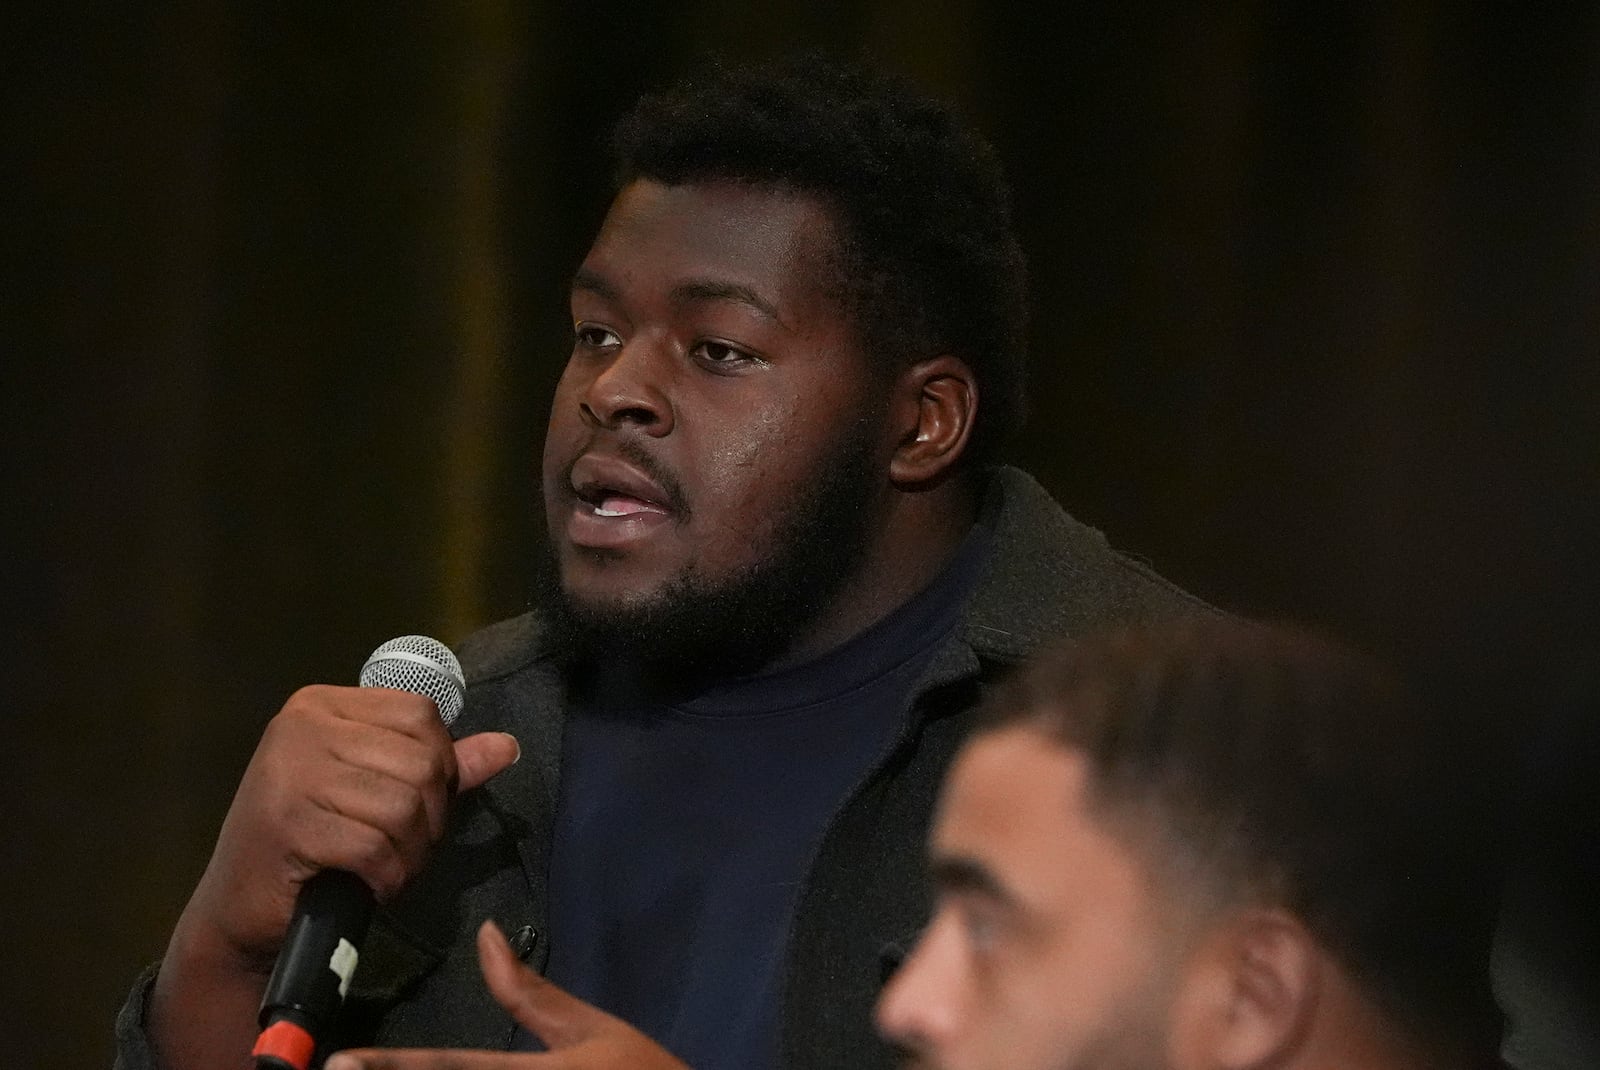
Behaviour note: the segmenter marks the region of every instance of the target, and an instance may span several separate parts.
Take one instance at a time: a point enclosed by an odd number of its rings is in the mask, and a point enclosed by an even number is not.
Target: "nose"
[[[880,996],[875,1012],[875,1021],[880,1036],[908,1051],[923,1054],[935,1054],[948,1045],[959,1026],[960,945],[947,930],[952,927],[937,916],[919,939],[911,954],[890,979]]]
[[[667,389],[670,355],[662,352],[664,346],[646,337],[632,339],[596,368],[580,395],[580,407],[587,418],[600,426],[615,430],[629,424],[655,438],[671,433],[674,420],[673,406]]]

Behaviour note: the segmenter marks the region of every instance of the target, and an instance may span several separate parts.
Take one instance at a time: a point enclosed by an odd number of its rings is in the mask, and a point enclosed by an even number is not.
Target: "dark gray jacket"
[[[915,693],[902,734],[830,823],[801,893],[792,929],[781,1045],[786,1067],[887,1067],[893,1062],[871,1028],[871,1009],[893,950],[907,945],[927,916],[923,844],[937,788],[985,690],[999,675],[1047,641],[1139,621],[1206,611],[1210,608],[1107,546],[1102,535],[1070,518],[1033,479],[1015,469],[1000,469],[984,505],[985,522],[994,525],[993,550],[959,632],[940,649]],[[459,649],[470,686],[457,734],[500,729],[518,736],[523,754],[519,763],[456,803],[449,835],[416,881],[378,918],[364,949],[345,1014],[345,1043],[506,1049],[514,1025],[488,994],[479,976],[472,934],[485,917],[494,919],[537,967],[547,952],[545,875],[554,817],[566,700],[561,678],[541,649],[537,617],[529,614],[490,627],[469,638]],[[118,1018],[118,1067],[135,1070],[154,1067],[140,1025],[148,977]]]

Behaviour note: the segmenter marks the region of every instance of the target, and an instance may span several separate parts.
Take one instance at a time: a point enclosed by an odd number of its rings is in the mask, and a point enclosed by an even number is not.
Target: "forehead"
[[[1061,909],[1117,907],[1117,913],[1142,914],[1150,899],[1147,876],[1140,859],[1092,813],[1087,800],[1087,760],[1031,729],[1018,726],[980,735],[963,749],[947,779],[934,829],[933,850],[938,854],[969,857],[982,863],[1025,903],[1045,913]]]
[[[1055,839],[1082,823],[1083,759],[1031,729],[1016,727],[978,735],[962,749],[947,779],[936,828],[940,840],[985,840],[998,835],[1003,842],[1014,836]]]
[[[793,312],[812,314],[834,310],[835,303],[825,284],[836,246],[834,221],[830,210],[816,197],[772,187],[725,181],[668,185],[641,178],[626,186],[616,197],[583,264],[584,271],[599,274],[618,287],[648,288],[654,284],[670,285],[689,279],[726,281],[745,286]]]

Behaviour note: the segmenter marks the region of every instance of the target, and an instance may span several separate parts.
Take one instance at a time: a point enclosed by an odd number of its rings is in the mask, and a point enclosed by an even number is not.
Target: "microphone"
[[[332,869],[313,874],[300,888],[292,918],[263,999],[258,1020],[262,1030],[252,1052],[259,1070],[308,1070],[316,1048],[339,1011],[353,975],[374,905],[373,894],[360,878],[347,871]],[[393,639],[379,646],[364,664],[359,675],[359,686],[391,688],[425,696],[434,702],[446,727],[460,714],[465,698],[465,683],[457,657],[443,644],[427,636],[408,635]]]

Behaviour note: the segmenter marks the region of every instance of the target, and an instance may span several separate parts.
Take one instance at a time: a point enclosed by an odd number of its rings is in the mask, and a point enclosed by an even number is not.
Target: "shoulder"
[[[1101,532],[1071,517],[1034,478],[1015,468],[1000,468],[992,477],[985,514],[993,529],[993,553],[973,605],[970,628],[972,641],[1004,658],[1022,658],[1043,643],[1103,629],[1180,616],[1216,614],[1220,611],[1158,574],[1152,567],[1114,550]]]
[[[469,635],[457,645],[456,650],[469,686],[485,684],[527,668],[542,660],[541,625],[538,614],[533,610],[489,625]]]
[[[483,627],[460,642],[456,649],[467,684],[467,702],[456,728],[458,733],[492,729],[516,732],[520,737],[545,721],[557,722],[565,701],[565,688],[560,670],[545,648],[539,615],[533,611]]]

